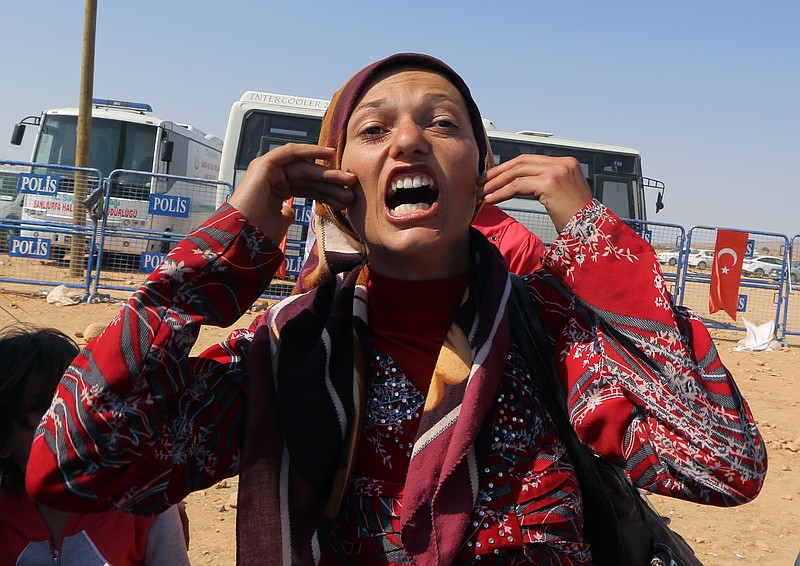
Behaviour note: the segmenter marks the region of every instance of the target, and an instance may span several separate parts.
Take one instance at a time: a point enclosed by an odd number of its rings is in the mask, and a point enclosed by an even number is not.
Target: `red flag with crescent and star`
[[[742,270],[742,265],[746,252],[747,243],[749,234],[746,232],[718,229],[717,234],[709,295],[709,312],[714,313],[722,309],[735,321],[737,317],[738,294]]]

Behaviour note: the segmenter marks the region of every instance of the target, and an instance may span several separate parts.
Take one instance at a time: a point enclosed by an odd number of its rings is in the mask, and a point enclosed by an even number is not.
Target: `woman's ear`
[[[3,447],[5,448],[0,448],[0,459],[2,459],[9,458],[11,454],[10,449]]]

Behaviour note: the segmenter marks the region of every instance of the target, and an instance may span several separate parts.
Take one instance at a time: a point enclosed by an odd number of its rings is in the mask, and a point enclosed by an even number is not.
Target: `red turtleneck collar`
[[[411,281],[394,279],[371,271],[368,285],[369,305],[369,322],[373,343],[380,352],[391,357],[421,392],[426,393],[442,345],[464,295],[468,282],[468,273],[441,280],[427,281]]]

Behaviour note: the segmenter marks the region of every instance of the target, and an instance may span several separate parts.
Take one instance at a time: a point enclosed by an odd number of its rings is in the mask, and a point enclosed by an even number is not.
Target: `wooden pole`
[[[91,117],[92,105],[97,4],[97,0],[86,0],[81,68],[81,76],[75,164],[76,167],[89,167],[91,132]],[[83,203],[87,195],[87,187],[88,177],[85,172],[76,172],[75,177],[73,207],[73,225],[78,226],[86,225],[86,212]],[[86,262],[85,255],[85,239],[83,235],[73,235],[70,248],[70,274],[77,277],[81,276]]]

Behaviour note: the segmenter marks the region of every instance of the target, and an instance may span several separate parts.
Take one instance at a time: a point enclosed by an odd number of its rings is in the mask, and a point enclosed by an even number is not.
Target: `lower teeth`
[[[430,205],[426,203],[409,203],[407,204],[401,204],[394,208],[393,211],[396,214],[405,214],[420,211],[424,211],[430,209]]]

